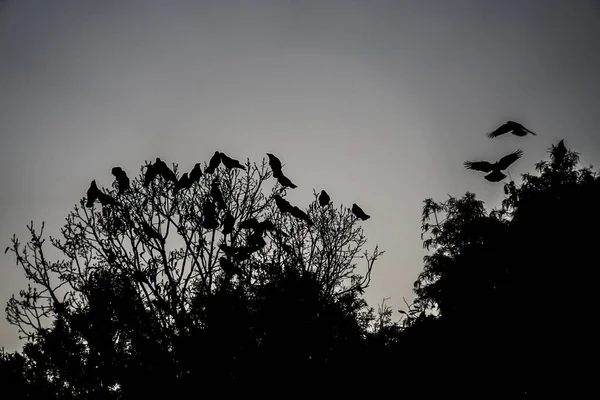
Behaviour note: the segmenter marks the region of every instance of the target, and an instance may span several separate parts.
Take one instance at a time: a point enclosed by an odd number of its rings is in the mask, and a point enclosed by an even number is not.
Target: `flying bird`
[[[204,172],[209,174],[213,174],[221,162],[221,158],[222,154],[218,151],[215,151],[215,152],[211,158],[207,167],[206,167]]]
[[[219,153],[221,154],[221,161],[223,164],[227,169],[238,168],[246,171],[246,167],[242,165],[239,161],[232,158],[223,153]]]
[[[320,205],[323,207],[327,206],[330,202],[330,197],[326,191],[324,190],[322,190],[318,199]]]
[[[120,167],[113,167],[111,172],[113,176],[115,176],[117,182],[118,188],[118,194],[122,194],[122,193],[130,188],[130,180],[127,175],[125,171]]]
[[[530,130],[525,127],[521,124],[514,121],[508,121],[502,125],[492,132],[487,134],[488,138],[493,138],[509,133],[511,133],[516,136],[523,137],[529,134],[536,136],[536,134]]]
[[[280,172],[277,177],[279,184],[285,188],[287,187],[292,189],[297,188],[297,185],[296,185],[287,177],[282,173],[284,172]]]
[[[489,173],[489,174],[485,176],[485,179],[491,182],[499,182],[507,176],[500,171],[505,170],[523,155],[523,150],[517,150],[505,156],[495,163],[491,163],[486,161],[465,161],[464,166],[468,169]]]
[[[357,205],[358,204],[353,203],[352,208],[352,212],[355,216],[364,221],[370,218],[370,215],[367,215],[362,209],[362,208]]]

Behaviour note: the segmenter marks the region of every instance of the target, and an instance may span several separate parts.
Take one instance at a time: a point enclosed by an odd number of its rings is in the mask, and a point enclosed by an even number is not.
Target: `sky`
[[[547,158],[550,145],[564,138],[567,146],[582,153],[583,164],[600,164],[600,137],[595,130],[600,123],[600,3],[596,0],[447,0],[383,1],[379,0],[117,1],[8,0],[0,3],[0,244],[5,248],[14,234],[27,241],[26,224],[45,221],[47,234],[56,234],[93,179],[106,188],[112,183],[111,168],[117,164],[134,176],[145,161],[160,157],[187,170],[219,150],[235,158],[260,162],[268,151],[282,159],[287,174],[299,187],[287,195],[291,203],[307,206],[314,190],[326,189],[336,205],[359,203],[372,219],[361,223],[368,239],[367,250],[378,244],[386,252],[375,266],[367,299],[374,308],[386,297],[395,310],[403,307],[403,298],[412,299],[412,286],[424,263],[419,221],[424,198],[442,200],[472,191],[492,207],[502,198],[502,185],[486,182],[480,173],[463,169],[465,159],[496,159],[520,147],[525,155],[510,168],[512,178],[533,170],[534,163]],[[27,284],[11,253],[0,255],[0,303],[4,303]],[[539,135],[522,138],[508,136],[490,140],[484,135],[509,119],[521,122]],[[16,331],[3,317],[0,321],[0,345],[9,350],[21,347]]]

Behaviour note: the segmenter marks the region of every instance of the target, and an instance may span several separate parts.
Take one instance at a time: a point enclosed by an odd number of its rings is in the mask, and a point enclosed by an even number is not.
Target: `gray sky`
[[[530,0],[294,1],[46,1],[10,0],[0,7],[0,245],[7,246],[13,233],[26,240],[26,223],[46,221],[48,233],[56,233],[74,204],[83,197],[92,178],[102,186],[111,185],[110,167],[121,164],[132,176],[145,161],[159,157],[188,169],[218,149],[236,158],[257,161],[271,151],[284,161],[287,175],[300,187],[288,195],[292,202],[306,206],[314,189],[327,189],[336,204],[358,202],[373,218],[363,224],[372,249],[378,243],[386,253],[375,268],[373,283],[366,296],[374,307],[385,296],[396,309],[402,306],[402,296],[412,299],[412,284],[423,265],[419,223],[422,201],[429,196],[442,201],[449,194],[459,196],[469,190],[495,205],[502,194],[502,185],[492,185],[461,165],[466,159],[497,158],[519,147],[526,153],[511,169],[514,179],[547,155],[547,147],[564,137],[567,145],[581,152],[584,164],[600,163],[600,138],[595,129],[600,123],[600,9],[598,1]],[[2,304],[27,284],[11,256],[0,254],[0,299]],[[538,137],[486,139],[485,134],[508,119],[519,120],[537,133]],[[19,346],[16,329],[0,320],[0,344],[11,350]]]

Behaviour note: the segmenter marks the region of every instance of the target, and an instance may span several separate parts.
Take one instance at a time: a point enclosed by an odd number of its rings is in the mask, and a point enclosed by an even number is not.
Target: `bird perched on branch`
[[[318,200],[321,207],[323,207],[327,206],[330,202],[331,201],[330,197],[326,191],[324,190],[322,190],[319,196]]]
[[[370,218],[370,215],[368,215],[362,210],[363,209],[356,204],[354,202],[352,206],[352,211],[355,216],[364,221]]]
[[[119,195],[130,188],[130,180],[127,175],[125,171],[120,167],[113,167],[111,171],[113,176],[115,176],[117,182],[118,188],[118,193]]]
[[[514,121],[508,121],[502,125],[492,132],[487,134],[488,138],[494,138],[503,135],[507,133],[511,133],[516,136],[523,137],[529,134],[536,136],[536,134],[530,130],[525,127],[521,124]]]
[[[523,150],[517,150],[505,156],[495,163],[491,163],[486,161],[467,161],[463,164],[467,169],[490,173],[484,177],[485,179],[491,182],[498,182],[507,177],[500,171],[505,170],[523,155]]]

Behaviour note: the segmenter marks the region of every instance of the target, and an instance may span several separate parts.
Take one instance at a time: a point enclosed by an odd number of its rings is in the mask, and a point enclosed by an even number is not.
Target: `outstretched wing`
[[[504,170],[517,160],[523,155],[523,151],[521,150],[517,150],[503,157],[498,161],[498,165],[501,170]]]
[[[492,132],[491,132],[487,134],[488,138],[494,138],[507,133],[511,131],[513,129],[510,124],[506,123],[505,123]]]
[[[485,172],[491,172],[493,169],[493,164],[490,163],[485,161],[465,161],[464,166],[468,169]]]

